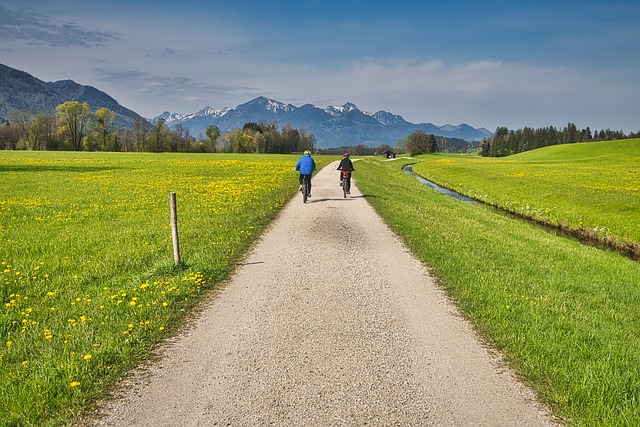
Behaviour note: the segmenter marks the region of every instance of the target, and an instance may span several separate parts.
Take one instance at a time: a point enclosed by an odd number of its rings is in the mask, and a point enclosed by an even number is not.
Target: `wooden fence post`
[[[175,265],[179,265],[181,260],[180,259],[180,255],[178,233],[177,221],[176,192],[169,192],[170,216],[170,220],[172,236],[174,261]]]

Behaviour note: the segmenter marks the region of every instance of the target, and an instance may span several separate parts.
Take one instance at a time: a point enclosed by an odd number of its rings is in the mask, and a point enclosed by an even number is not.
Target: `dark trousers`
[[[311,175],[307,175],[301,174],[299,176],[299,184],[302,186],[305,178],[308,179],[308,184],[309,194],[311,191]]]

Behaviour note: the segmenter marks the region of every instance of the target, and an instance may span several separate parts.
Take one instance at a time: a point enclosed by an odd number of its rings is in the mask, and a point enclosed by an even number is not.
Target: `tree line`
[[[180,124],[171,130],[162,117],[154,123],[141,119],[136,120],[131,128],[116,126],[117,114],[106,108],[101,108],[92,113],[88,104],[75,101],[69,101],[59,105],[54,113],[19,111],[11,115],[8,122],[0,126],[0,149],[89,151],[189,152],[277,153],[301,152],[308,149],[313,151],[315,140],[314,136],[303,129],[296,129],[286,124],[279,131],[275,123],[246,123],[243,128],[223,134],[217,126],[212,125],[207,128],[204,136],[193,137],[188,128]]]
[[[636,138],[640,137],[640,132],[627,135],[621,131],[613,131],[609,129],[598,131],[592,133],[589,127],[579,130],[575,124],[569,122],[566,127],[560,130],[552,126],[535,129],[527,127],[517,130],[510,130],[505,127],[498,127],[493,137],[484,139],[481,148],[481,155],[488,157],[501,157],[553,145],[583,142],[603,141],[630,138]]]

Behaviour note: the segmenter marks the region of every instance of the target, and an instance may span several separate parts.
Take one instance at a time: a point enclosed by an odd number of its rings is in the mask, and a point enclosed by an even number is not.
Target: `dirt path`
[[[375,213],[354,185],[350,199],[342,199],[335,165],[328,166],[313,179],[312,199],[306,205],[296,197],[238,270],[230,282],[196,318],[192,327],[166,345],[158,361],[150,364],[145,371],[124,384],[117,398],[103,407],[103,417],[95,421],[95,426],[347,426],[358,425],[389,426],[544,426],[555,425],[531,391],[522,386],[496,356],[486,349],[434,282],[426,269],[414,258]]]

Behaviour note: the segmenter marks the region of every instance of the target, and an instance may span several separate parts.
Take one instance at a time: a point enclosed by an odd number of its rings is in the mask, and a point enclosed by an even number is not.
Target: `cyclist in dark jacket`
[[[349,157],[349,153],[344,153],[343,157],[338,166],[337,170],[340,170],[340,185],[343,186],[342,178],[343,180],[343,172],[349,172],[346,176],[347,180],[347,192],[350,193],[350,188],[351,172],[355,170],[352,162]]]
[[[308,196],[310,196],[311,188],[311,176],[315,170],[316,166],[315,162],[311,156],[311,152],[307,149],[304,153],[303,157],[300,158],[296,164],[295,169],[296,171],[300,171],[299,180],[300,186],[300,190],[302,190],[304,175],[308,175],[309,183],[309,192]]]

